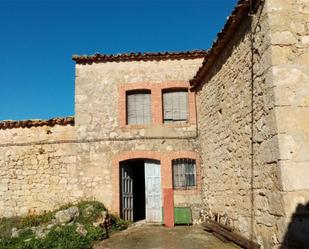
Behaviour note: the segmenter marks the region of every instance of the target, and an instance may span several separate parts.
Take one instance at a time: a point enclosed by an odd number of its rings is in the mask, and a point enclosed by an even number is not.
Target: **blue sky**
[[[237,2],[236,0],[217,0],[185,1],[181,0],[159,1],[116,1],[82,1],[72,0],[62,1],[58,0],[52,1],[45,0],[37,1],[30,1],[24,0],[10,1],[0,0],[0,50],[1,54],[0,67],[0,120],[11,119],[45,119],[56,117],[74,115],[74,83],[75,63],[71,60],[72,54],[92,54],[97,52],[108,54],[133,52],[179,51],[197,49],[208,49]]]

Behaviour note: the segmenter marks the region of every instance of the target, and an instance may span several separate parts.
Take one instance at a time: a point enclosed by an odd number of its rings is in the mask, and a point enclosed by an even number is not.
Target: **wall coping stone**
[[[34,120],[36,119],[30,120],[6,120],[0,121],[0,130],[10,129],[17,128],[28,128],[42,126],[51,126],[60,125],[64,126],[67,125],[74,125],[74,117],[73,116],[69,117],[59,118],[61,117],[44,120]]]

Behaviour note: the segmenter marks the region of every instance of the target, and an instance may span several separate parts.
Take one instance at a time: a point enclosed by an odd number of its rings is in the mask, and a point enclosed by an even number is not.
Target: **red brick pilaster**
[[[174,197],[173,188],[164,188],[163,191],[163,198],[164,206],[163,204],[164,216],[164,225],[167,227],[174,227]]]
[[[162,124],[163,117],[162,116],[162,93],[160,85],[157,86],[152,88],[152,110],[153,124]]]

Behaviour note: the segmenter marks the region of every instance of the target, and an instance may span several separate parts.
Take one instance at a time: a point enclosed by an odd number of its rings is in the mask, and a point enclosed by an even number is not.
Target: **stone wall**
[[[49,210],[69,202],[74,202],[83,196],[80,186],[79,174],[76,167],[76,148],[75,144],[70,142],[74,137],[74,127],[57,125],[53,127],[48,126],[25,128],[17,128],[0,130],[0,175],[1,179],[0,186],[0,217],[6,217],[39,213],[45,210]]]
[[[278,159],[279,154],[277,130],[274,107],[273,78],[270,70],[272,62],[269,23],[266,7],[262,5],[254,17],[246,17],[233,37],[209,72],[197,94],[197,105],[199,137],[202,152],[203,186],[203,202],[211,216],[227,216],[228,224],[232,226],[240,233],[248,238],[256,241],[264,248],[273,248],[279,243],[280,225],[283,215],[279,166]],[[251,40],[251,29],[255,38]]]
[[[97,141],[93,140],[77,140],[75,134],[75,127],[69,126],[56,126],[52,127],[46,126],[42,127],[22,128],[0,130],[1,143],[0,148],[0,174],[1,178],[0,189],[0,217],[23,216],[30,214],[38,214],[58,207],[65,204],[85,199],[95,199],[103,202],[112,211],[118,213],[118,209],[113,207],[120,201],[114,197],[119,195],[116,185],[119,185],[117,179],[113,179],[113,168],[120,166],[113,164],[116,158],[126,153],[133,153],[140,152],[138,158],[158,158],[148,155],[158,155],[163,160],[167,159],[171,160],[183,156],[187,157],[187,153],[199,150],[195,139],[167,139],[161,138],[148,140],[140,139],[132,139],[116,141],[112,140]],[[189,206],[196,207],[201,205],[200,189],[187,191],[175,190],[174,206]],[[194,154],[194,158],[199,159],[198,154]],[[200,172],[197,177],[200,178]]]
[[[140,127],[120,126],[119,93],[120,86],[126,86],[130,84],[137,84],[156,85],[152,89],[159,89],[158,86],[181,86],[189,86],[188,80],[192,77],[201,64],[203,59],[173,60],[138,62],[118,62],[83,64],[76,64],[76,111],[75,126],[65,126],[57,125],[26,128],[0,129],[1,142],[0,147],[0,217],[7,216],[24,215],[43,212],[67,203],[83,199],[95,199],[101,201],[113,212],[119,212],[119,179],[113,179],[113,170],[120,165],[114,165],[115,159],[129,153],[134,154],[139,153],[139,158],[149,158],[145,155],[158,155],[164,161],[162,170],[168,169],[163,174],[163,186],[171,185],[171,160],[181,156],[191,155],[199,161],[196,137],[195,109],[194,94],[190,94],[190,109],[194,110],[190,118],[190,123],[175,126],[156,123]],[[200,206],[201,202],[199,185],[196,190],[186,191],[175,190],[174,205],[179,206]],[[198,184],[200,184],[200,164],[198,164]]]
[[[281,240],[290,248],[307,248],[309,243],[309,169],[308,165],[309,161],[309,51],[309,0],[270,0],[266,2],[269,15],[269,19],[271,38],[272,64],[271,72],[273,76],[273,86],[275,98],[274,108],[276,115],[276,121],[278,129],[279,153],[279,162],[282,178],[282,186],[284,202],[284,219],[280,225],[282,228]]]

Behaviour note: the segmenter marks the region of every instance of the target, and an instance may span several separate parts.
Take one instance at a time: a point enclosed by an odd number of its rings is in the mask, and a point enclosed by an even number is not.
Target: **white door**
[[[149,222],[161,223],[162,221],[162,204],[161,191],[162,193],[161,186],[161,178],[160,161],[146,160],[145,163],[145,180],[146,202],[146,221]]]

